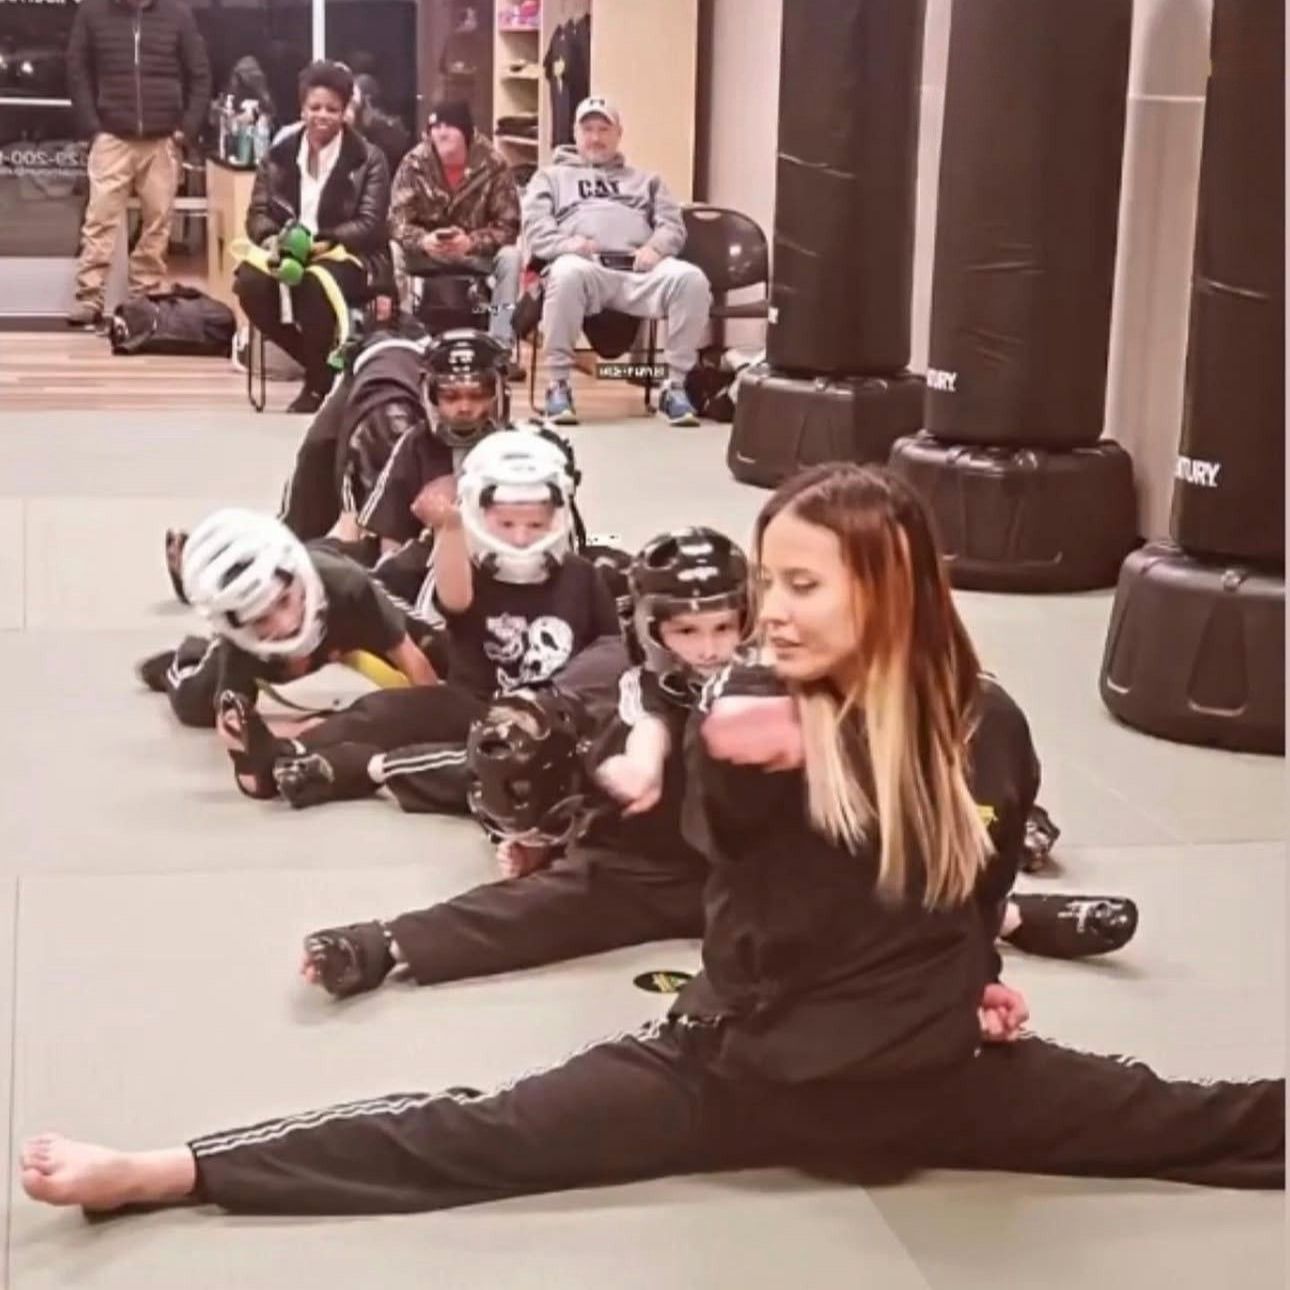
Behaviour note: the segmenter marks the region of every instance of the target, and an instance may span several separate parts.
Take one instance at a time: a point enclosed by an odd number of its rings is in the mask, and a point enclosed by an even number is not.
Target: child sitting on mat
[[[434,605],[444,620],[448,683],[433,690],[387,690],[367,695],[343,712],[327,717],[292,741],[276,738],[241,695],[232,694],[222,702],[221,722],[234,753],[240,788],[256,797],[285,796],[295,807],[370,795],[387,785],[408,810],[465,810],[465,743],[470,726],[496,694],[550,684],[588,645],[619,635],[619,622],[611,592],[593,563],[571,552],[574,486],[564,451],[545,434],[521,428],[484,438],[465,458],[458,481],[446,477],[428,514],[435,534]]]
[[[154,655],[139,665],[138,675],[150,689],[167,694],[176,717],[186,726],[216,726],[216,700],[224,693],[236,694],[253,707],[260,682],[281,683],[306,675],[347,654],[360,650],[387,660],[414,686],[428,686],[438,680],[430,663],[408,636],[405,618],[361,566],[331,550],[306,547],[277,518],[230,507],[212,514],[196,528],[184,547],[182,573],[186,597],[216,632],[212,638],[188,637],[177,648]]]

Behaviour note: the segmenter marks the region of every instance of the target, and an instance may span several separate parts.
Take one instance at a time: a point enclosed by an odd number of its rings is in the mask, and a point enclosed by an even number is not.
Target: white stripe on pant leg
[[[657,1038],[669,1019],[660,1018],[634,1031],[624,1032],[592,1041],[553,1063],[528,1070],[506,1082],[476,1096],[448,1090],[430,1094],[402,1094],[363,1101],[349,1102],[264,1123],[252,1128],[192,1140],[189,1145],[195,1157],[212,1155],[277,1140],[299,1130],[320,1128],[324,1124],[366,1116],[396,1115],[446,1100],[461,1104],[480,1102],[510,1092],[523,1081],[552,1072],[596,1048],[633,1039],[643,1043]]]
[[[465,750],[458,752],[450,752],[439,754],[424,754],[418,757],[392,760],[389,753],[385,754],[382,761],[382,770],[385,783],[392,778],[408,776],[434,770],[465,767],[467,760]]]
[[[377,504],[383,495],[388,483],[388,479],[398,457],[400,451],[411,436],[420,430],[421,426],[415,426],[404,432],[396,442],[384,467],[378,476],[358,518],[359,526],[366,527]]]

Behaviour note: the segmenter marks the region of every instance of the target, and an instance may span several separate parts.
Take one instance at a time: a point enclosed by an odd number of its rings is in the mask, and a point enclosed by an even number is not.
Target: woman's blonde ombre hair
[[[878,891],[899,900],[920,884],[926,908],[953,906],[967,901],[993,848],[966,780],[967,748],[979,686],[979,660],[952,601],[927,514],[913,491],[884,469],[834,463],[811,469],[783,483],[764,508],[756,525],[755,552],[760,563],[766,528],[784,511],[836,534],[853,581],[853,605],[858,641],[854,683],[841,695],[828,679],[794,687],[803,736],[809,812],[815,827],[852,850],[876,835],[880,843]]]

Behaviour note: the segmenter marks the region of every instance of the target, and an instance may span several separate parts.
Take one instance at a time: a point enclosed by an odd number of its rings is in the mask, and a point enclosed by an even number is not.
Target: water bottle
[[[257,166],[262,163],[269,150],[271,139],[270,124],[267,116],[262,110],[258,116],[254,130],[254,159]]]

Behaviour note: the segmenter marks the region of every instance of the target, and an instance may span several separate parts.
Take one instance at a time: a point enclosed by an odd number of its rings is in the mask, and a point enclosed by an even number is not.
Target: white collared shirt
[[[301,177],[299,221],[315,234],[320,231],[318,224],[318,209],[323,189],[338,161],[343,135],[342,131],[318,153],[318,174],[316,178],[309,173],[309,145],[306,133],[303,129],[297,159]]]

